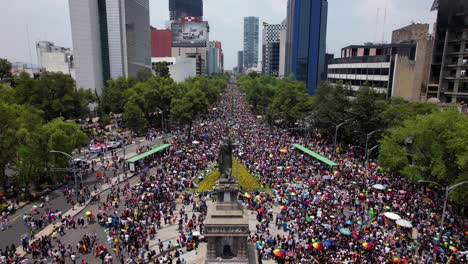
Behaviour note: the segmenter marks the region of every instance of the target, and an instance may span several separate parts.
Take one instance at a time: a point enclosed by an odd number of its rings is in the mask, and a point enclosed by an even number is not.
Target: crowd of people
[[[146,159],[136,173],[139,179],[137,184],[114,185],[108,194],[100,199],[98,211],[93,213],[106,235],[107,241],[99,241],[90,234],[77,243],[76,249],[67,250],[68,246],[52,246],[49,238],[42,238],[31,245],[25,245],[33,255],[49,255],[54,252],[63,252],[63,256],[77,259],[77,254],[90,254],[106,263],[129,259],[135,263],[149,262],[160,263],[183,263],[183,253],[177,249],[196,250],[204,231],[204,220],[207,214],[208,197],[187,192],[187,188],[194,188],[200,179],[216,166],[216,160],[221,139],[229,134],[240,143],[233,153],[266,188],[244,198],[244,203],[256,217],[256,229],[251,231],[249,242],[255,244],[260,260],[273,259],[280,263],[425,263],[442,262],[461,263],[466,262],[467,227],[465,219],[455,214],[448,207],[445,224],[441,231],[438,226],[441,216],[441,203],[436,198],[437,193],[394,175],[388,175],[375,161],[366,165],[363,155],[346,146],[336,148],[317,132],[310,137],[266,124],[262,118],[253,114],[242,92],[237,88],[226,88],[218,102],[209,108],[209,113],[193,123],[190,138],[187,128],[171,130],[170,147],[165,151]],[[323,156],[335,161],[339,165],[331,167],[318,162],[311,157],[293,147],[294,143],[304,146]],[[162,242],[158,235],[158,230],[172,225],[177,226],[178,235],[175,241]],[[392,213],[411,223],[412,229],[398,225],[385,214]],[[70,229],[74,229],[72,219],[65,224]],[[154,139],[158,134],[152,130],[148,137]]]

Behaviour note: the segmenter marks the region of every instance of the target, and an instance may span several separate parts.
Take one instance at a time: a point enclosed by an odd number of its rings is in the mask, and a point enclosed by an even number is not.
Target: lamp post
[[[450,192],[456,188],[464,184],[468,183],[468,181],[464,181],[453,185],[451,186],[445,186],[439,183],[433,181],[425,180],[420,180],[417,182],[422,183],[433,183],[440,186],[444,189],[445,194],[444,201],[443,209],[441,219],[439,230],[440,230],[440,236],[442,236],[442,227],[443,229],[445,215],[447,202],[448,198]]]
[[[160,111],[157,113],[161,114],[161,121],[162,131],[164,131],[164,116],[163,112],[160,108],[156,107],[156,110]]]
[[[379,145],[377,145],[375,146],[370,149],[369,150],[366,154],[365,164],[366,174],[366,178],[368,175],[368,161],[370,154],[377,148],[381,146]]]
[[[377,130],[375,130],[371,132],[366,135],[365,153],[366,160],[367,160],[368,152],[368,142],[371,136],[376,133],[379,132],[384,131],[380,129]]]
[[[73,157],[67,153],[60,151],[54,150],[50,150],[51,153],[56,153],[61,154],[65,156],[71,160],[72,161],[73,161]],[[76,168],[73,168],[73,171],[75,183],[75,189],[77,189],[77,181],[76,172]],[[82,180],[82,176],[81,179],[81,184],[83,184]]]
[[[336,125],[335,129],[334,142],[334,147],[336,147],[337,142],[337,138],[338,130],[341,126],[352,120],[352,118],[351,118],[349,119],[348,119],[344,121],[337,125]]]

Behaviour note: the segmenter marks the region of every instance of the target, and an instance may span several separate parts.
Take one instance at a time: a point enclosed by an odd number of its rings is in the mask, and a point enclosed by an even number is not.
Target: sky
[[[433,0],[328,0],[327,49],[327,53],[334,53],[335,57],[339,56],[341,48],[349,45],[367,42],[389,42],[391,38],[391,31],[413,23],[435,23],[436,12],[429,12]],[[6,58],[12,61],[30,62],[37,63],[37,57],[34,43],[38,40],[48,40],[59,46],[72,47],[68,0],[1,0],[0,17],[0,58]],[[204,19],[210,23],[210,40],[220,40],[222,44],[225,60],[225,69],[231,69],[237,65],[237,51],[243,50],[243,16],[258,16],[260,20],[259,53],[259,60],[261,60],[261,40],[262,22],[275,23],[281,23],[286,17],[287,0],[204,0]],[[165,28],[165,22],[169,19],[168,0],[150,0],[150,25],[159,28]]]

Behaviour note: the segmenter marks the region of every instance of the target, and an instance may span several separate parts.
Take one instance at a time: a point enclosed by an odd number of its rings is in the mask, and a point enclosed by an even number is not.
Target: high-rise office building
[[[306,83],[309,94],[313,95],[319,82],[327,77],[324,71],[326,44],[327,12],[328,8],[327,0],[318,0],[314,1],[306,0],[288,0],[287,21],[287,38],[286,45],[288,51],[286,55],[286,75],[292,73],[293,78]]]
[[[431,71],[426,93],[427,98],[437,98],[444,103],[454,103],[463,101],[468,102],[468,1],[464,0],[435,0],[433,5],[432,10],[438,10],[436,26],[434,30],[435,34]]]
[[[243,65],[244,65],[243,60],[243,51],[238,51],[238,64],[237,69],[239,73],[242,73],[244,68]]]
[[[191,17],[189,16],[198,17],[202,17],[203,15],[203,0],[169,0],[170,21],[171,20],[177,20],[181,17]]]
[[[262,73],[272,76],[278,76],[279,74],[280,47],[280,34],[281,30],[286,28],[286,23],[278,24],[272,24],[264,23],[263,26],[262,53]]]
[[[254,67],[257,67],[258,61],[258,49],[259,27],[259,18],[251,16],[249,17],[244,17],[244,29],[243,58],[244,68],[246,69]]]
[[[151,68],[149,10],[149,0],[69,0],[72,34],[77,86],[85,88],[96,89],[99,93],[104,86],[105,81],[122,76],[134,76],[144,68]]]

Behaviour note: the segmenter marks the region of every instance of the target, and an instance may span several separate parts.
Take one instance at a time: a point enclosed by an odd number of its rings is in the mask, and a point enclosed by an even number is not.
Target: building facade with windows
[[[314,95],[317,85],[327,76],[324,71],[326,44],[327,18],[328,6],[327,0],[318,0],[314,1],[304,0],[288,0],[287,20],[286,47],[287,50],[285,66],[286,64],[285,74],[287,75],[291,73],[293,78],[306,83],[309,95]]]
[[[280,50],[280,36],[281,30],[286,29],[286,23],[278,24],[273,24],[263,23],[262,56],[262,73],[272,76],[279,76]]]
[[[169,4],[170,20],[177,20],[182,17],[191,17],[189,16],[198,17],[203,17],[203,0],[169,0]]]
[[[95,89],[98,93],[103,89],[105,81],[122,76],[134,76],[143,69],[151,67],[151,55],[149,13],[149,0],[69,0],[73,47],[75,55],[76,81],[78,87]]]
[[[432,98],[436,98],[443,103],[456,103],[468,101],[468,1],[464,0],[435,0],[431,10],[437,10],[437,20],[435,30],[435,36],[430,77],[426,95],[428,99]]]
[[[237,66],[237,70],[239,73],[243,73],[244,67],[243,68],[244,63],[243,62],[243,51],[238,51],[237,62],[238,60]]]
[[[251,16],[249,17],[244,17],[244,24],[243,59],[244,69],[253,68],[257,67],[258,61],[259,27],[259,18]]]

